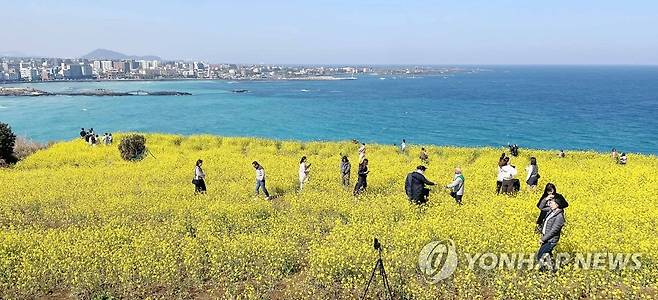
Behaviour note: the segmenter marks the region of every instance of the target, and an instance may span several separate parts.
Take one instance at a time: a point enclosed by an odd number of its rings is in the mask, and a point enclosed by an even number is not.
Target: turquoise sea
[[[480,66],[476,72],[465,72],[442,76],[418,76],[364,75],[355,80],[326,81],[186,81],[118,82],[68,82],[21,84],[49,91],[80,90],[101,88],[119,91],[146,90],[152,91],[171,90],[190,92],[192,96],[147,96],[113,97],[63,96],[33,97],[0,97],[0,121],[9,123],[16,133],[39,141],[64,140],[77,137],[80,127],[92,127],[98,132],[134,131],[185,134],[205,133],[229,136],[250,136],[302,140],[352,140],[390,144],[399,143],[404,137],[408,143],[468,146],[501,146],[516,142],[520,147],[550,149],[591,149],[608,152],[614,146],[620,151],[658,154],[658,66]],[[249,93],[232,93],[236,89],[248,89]]]

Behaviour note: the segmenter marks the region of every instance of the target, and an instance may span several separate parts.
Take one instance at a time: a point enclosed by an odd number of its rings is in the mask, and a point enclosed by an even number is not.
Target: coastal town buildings
[[[213,79],[236,80],[267,80],[310,79],[317,80],[343,78],[349,78],[362,74],[414,74],[441,73],[454,71],[454,69],[442,67],[387,67],[365,66],[311,66],[277,65],[255,64],[251,65],[223,64],[213,64],[202,61],[180,61],[133,59],[112,60],[108,59],[76,59],[54,58],[20,57],[0,57],[0,82],[64,81],[69,80],[156,80],[179,79]]]

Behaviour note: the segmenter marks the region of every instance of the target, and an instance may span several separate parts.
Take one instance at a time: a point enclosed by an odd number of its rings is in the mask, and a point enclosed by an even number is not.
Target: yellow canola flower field
[[[392,146],[368,145],[367,156],[371,165],[367,192],[357,199],[351,195],[358,162],[357,145],[347,142],[299,142],[244,138],[147,134],[147,146],[153,155],[138,162],[122,162],[116,145],[91,147],[79,140],[60,143],[32,155],[12,169],[0,169],[0,299],[36,298],[41,297],[96,299],[105,298],[353,299],[360,297],[378,255],[371,246],[374,236],[382,242],[384,262],[395,299],[563,299],[658,298],[658,158],[646,155],[629,155],[629,165],[616,165],[608,154],[589,152],[568,152],[566,158],[558,158],[555,152],[523,150],[512,160],[523,183],[529,156],[537,157],[541,178],[537,191],[523,191],[513,197],[494,193],[497,160],[503,150],[491,148],[427,147],[430,157],[426,176],[442,186],[450,182],[455,165],[462,167],[466,180],[464,205],[459,207],[443,188],[433,188],[429,205],[422,209],[410,204],[404,193],[404,177],[419,164],[419,147],[412,146],[405,155]],[[563,266],[556,274],[534,270],[497,268],[490,270],[468,268],[467,253],[536,253],[539,236],[534,233],[538,199],[546,182],[553,182],[571,204],[566,210],[566,227],[554,253],[640,253],[641,268],[634,270],[587,270]],[[453,275],[434,284],[428,282],[417,266],[419,251],[430,241],[453,239],[460,263]],[[250,162],[257,159],[266,169],[268,190],[277,197],[271,201],[254,196],[255,172]],[[203,158],[208,188],[208,195],[194,195],[192,181],[195,160]],[[339,169],[341,152],[348,155],[352,164],[352,187],[347,191],[341,187]],[[299,158],[306,154],[311,165],[309,179],[302,192],[297,191]],[[367,298],[385,298],[381,281],[377,277]]]

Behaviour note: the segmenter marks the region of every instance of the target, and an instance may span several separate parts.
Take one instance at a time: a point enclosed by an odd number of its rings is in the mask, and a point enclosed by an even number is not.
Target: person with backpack
[[[351,165],[347,156],[342,156],[341,163],[340,167],[342,184],[344,188],[348,188],[350,185],[350,181]]]
[[[264,168],[256,161],[252,161],[252,165],[256,171],[256,182],[255,191],[256,195],[260,195],[259,194],[261,187],[266,198],[266,200],[270,200],[270,196],[265,184],[265,173]]]
[[[502,179],[501,192],[508,194],[512,194],[512,193],[516,192],[517,188],[515,185],[515,176],[517,175],[517,171],[515,167],[510,164],[510,158],[505,156],[504,160],[504,165],[501,169],[502,174]]]
[[[446,188],[451,190],[450,194],[455,200],[458,205],[462,205],[462,200],[464,192],[464,180],[465,180],[460,167],[455,168],[453,180],[451,183],[445,186]]]
[[[407,196],[409,200],[415,204],[419,205],[428,202],[429,198],[429,194],[430,190],[424,187],[426,185],[430,185],[432,186],[436,184],[427,179],[424,174],[427,168],[422,165],[418,165],[416,170],[408,174],[405,181],[405,191]]]
[[[526,182],[527,185],[529,190],[533,190],[537,187],[538,181],[540,177],[538,170],[537,161],[535,157],[531,157],[530,160],[530,164],[526,169],[527,173]]]
[[[202,168],[203,161],[201,159],[197,160],[194,172],[194,177],[192,181],[192,182],[195,186],[195,194],[205,194],[206,192],[205,176],[206,176]]]
[[[358,196],[359,195],[364,191],[366,190],[367,186],[367,177],[369,173],[368,166],[368,159],[364,158],[362,162],[359,164],[358,173],[358,179],[353,192],[354,196]]]

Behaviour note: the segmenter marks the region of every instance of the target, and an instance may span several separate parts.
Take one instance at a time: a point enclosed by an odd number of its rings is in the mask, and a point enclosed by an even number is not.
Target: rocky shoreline
[[[145,91],[141,90],[124,92],[118,92],[106,89],[99,89],[84,91],[62,92],[49,92],[27,87],[0,87],[0,96],[25,96],[29,97],[48,96],[181,96],[192,95],[191,93],[175,91]]]

